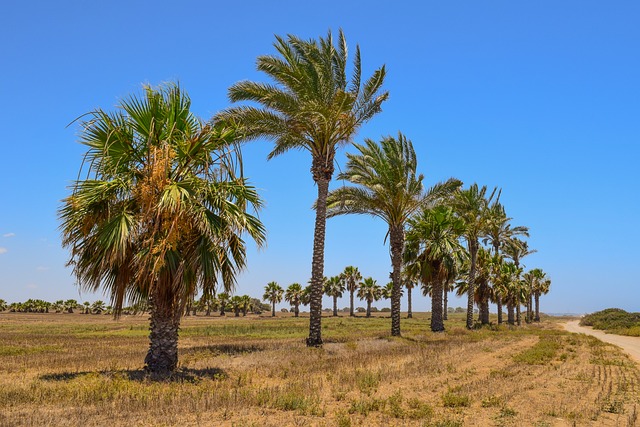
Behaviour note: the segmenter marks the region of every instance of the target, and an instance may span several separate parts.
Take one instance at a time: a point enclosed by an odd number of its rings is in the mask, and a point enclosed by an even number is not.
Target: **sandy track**
[[[564,324],[564,327],[567,331],[575,333],[582,333],[594,336],[600,340],[617,346],[623,349],[628,354],[629,354],[636,363],[640,364],[640,337],[634,337],[611,334],[606,334],[605,332],[588,327],[580,326],[579,321],[570,321]]]

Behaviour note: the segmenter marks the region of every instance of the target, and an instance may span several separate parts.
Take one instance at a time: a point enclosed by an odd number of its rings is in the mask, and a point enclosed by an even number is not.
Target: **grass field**
[[[583,335],[571,335],[561,330],[554,320],[547,319],[540,324],[511,329],[504,327],[467,332],[461,316],[448,321],[446,334],[428,333],[427,314],[418,314],[415,319],[402,319],[403,338],[390,338],[390,318],[323,318],[324,349],[308,349],[304,345],[309,319],[255,317],[187,317],[183,321],[180,339],[180,372],[174,381],[163,383],[148,382],[141,371],[147,347],[147,317],[131,316],[115,321],[110,317],[97,315],[0,313],[0,426],[31,425],[121,425],[338,426],[394,425],[401,426],[636,426],[640,395],[639,373],[636,365],[614,347]]]

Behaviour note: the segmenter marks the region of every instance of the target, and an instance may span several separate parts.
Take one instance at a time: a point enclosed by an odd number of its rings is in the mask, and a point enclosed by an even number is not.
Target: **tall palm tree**
[[[233,289],[237,275],[246,265],[244,233],[260,244],[265,240],[265,230],[260,221],[246,210],[260,208],[261,200],[243,176],[234,129],[223,124],[205,123],[191,113],[189,97],[176,85],[169,84],[156,89],[146,87],[143,97],[133,96],[120,102],[118,111],[110,113],[99,109],[89,113],[79,140],[89,149],[85,157],[87,179],[76,181],[72,186],[72,194],[65,199],[59,212],[64,246],[71,250],[70,263],[82,289],[93,291],[103,287],[110,296],[116,317],[121,313],[124,299],[150,302],[150,345],[145,361],[147,371],[155,378],[166,378],[177,366],[177,347],[179,324],[187,299],[193,295],[196,288],[212,289],[221,283],[225,289]]]
[[[333,298],[333,315],[334,317],[338,316],[337,299],[341,297],[345,289],[345,284],[341,277],[342,276],[333,276],[324,281],[323,293]]]
[[[424,290],[430,294],[432,307],[431,328],[432,332],[439,332],[444,330],[443,299],[443,290],[450,278],[455,272],[463,250],[458,239],[464,230],[464,222],[456,216],[451,208],[444,206],[438,206],[431,209],[425,209],[409,221],[409,229],[407,233],[407,259],[413,259],[412,269],[416,271]]]
[[[336,46],[331,32],[324,38],[317,40],[303,40],[290,34],[287,38],[276,37],[275,48],[279,54],[257,57],[257,68],[268,75],[275,83],[269,84],[245,81],[234,84],[229,90],[230,101],[249,101],[259,103],[262,108],[251,106],[234,107],[222,112],[221,117],[239,124],[243,127],[246,140],[264,137],[274,140],[275,146],[268,158],[274,157],[292,149],[309,151],[312,159],[311,170],[312,177],[317,186],[316,214],[311,275],[310,328],[307,346],[321,346],[322,291],[324,271],[324,250],[326,219],[326,198],[334,170],[335,155],[338,148],[351,143],[359,128],[381,110],[381,105],[388,97],[388,92],[381,91],[386,73],[384,66],[375,71],[371,77],[363,81],[361,71],[360,48],[356,47],[351,78],[347,77],[347,44],[343,33],[340,29]]]
[[[415,282],[411,280],[406,280],[406,278],[403,282],[404,286],[407,290],[407,318],[413,318],[412,313],[412,289],[416,286],[416,282]]]
[[[367,318],[371,317],[371,305],[373,301],[378,301],[381,297],[381,288],[372,277],[368,277],[363,280],[360,284],[357,294],[360,299],[366,300],[367,304],[366,315]]]
[[[275,282],[269,282],[265,287],[265,292],[263,296],[263,300],[268,301],[272,304],[272,317],[275,317],[275,307],[276,303],[278,303],[282,301],[283,294],[284,290]]]
[[[355,316],[354,311],[354,295],[357,290],[362,277],[357,267],[351,266],[347,266],[341,275],[345,283],[346,288],[349,292],[350,296],[350,315],[351,317]]]
[[[530,250],[528,247],[528,243],[515,237],[513,237],[505,241],[504,250],[505,255],[513,261],[517,270],[518,270],[516,279],[520,282],[520,265],[522,258],[523,258],[538,251],[534,250]],[[516,322],[518,326],[521,326],[521,292],[516,292]]]
[[[540,318],[539,301],[541,295],[546,294],[550,291],[551,279],[547,278],[545,273],[543,272],[536,285],[536,288],[534,289],[535,301],[535,315],[534,322],[540,322]]]
[[[348,161],[346,170],[337,176],[356,185],[352,187],[341,187],[331,192],[327,199],[327,216],[331,217],[344,214],[365,214],[380,218],[387,223],[392,269],[391,277],[393,284],[393,291],[391,299],[391,336],[400,336],[400,296],[402,285],[401,274],[405,232],[404,228],[407,221],[420,208],[449,195],[462,184],[454,179],[436,185],[427,192],[424,191],[422,174],[417,174],[417,161],[412,142],[400,132],[397,138],[389,136],[382,139],[379,144],[367,138],[363,145],[355,144],[358,154],[347,154]]]
[[[489,217],[489,206],[496,192],[495,188],[487,197],[487,186],[480,187],[475,183],[468,188],[456,192],[452,204],[458,216],[464,221],[465,229],[463,236],[466,241],[469,255],[470,265],[468,279],[468,297],[466,323],[466,328],[473,329],[473,312],[475,293],[475,280],[477,255],[480,245],[480,239],[486,235],[488,227]]]
[[[299,305],[301,304],[301,300],[303,292],[302,286],[298,283],[292,283],[286,290],[284,297],[285,301],[289,302],[294,308],[294,316],[299,318]]]

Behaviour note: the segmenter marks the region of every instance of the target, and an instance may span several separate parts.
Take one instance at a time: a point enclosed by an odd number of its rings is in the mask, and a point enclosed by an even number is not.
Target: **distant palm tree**
[[[537,283],[534,290],[535,294],[535,315],[534,322],[540,322],[539,299],[541,295],[546,294],[550,291],[551,280],[543,274],[543,275]]]
[[[363,280],[360,284],[357,295],[361,299],[365,300],[367,303],[366,316],[367,318],[371,317],[371,306],[372,302],[380,299],[381,295],[381,289],[379,285],[377,285],[376,281],[370,277]]]
[[[78,307],[78,303],[77,300],[73,299],[69,299],[64,302],[64,308],[68,313],[72,313],[75,311],[72,311]]]
[[[275,307],[276,303],[282,302],[283,291],[284,292],[282,288],[275,282],[269,282],[265,287],[265,292],[263,296],[263,300],[268,301],[272,304],[272,317],[275,317]]]
[[[70,264],[81,288],[92,292],[101,288],[110,296],[116,317],[121,313],[125,301],[148,302],[150,313],[150,342],[144,366],[153,378],[165,379],[177,368],[179,323],[187,301],[194,295],[194,289],[211,289],[220,284],[227,290],[234,288],[236,276],[246,265],[245,235],[260,244],[265,241],[265,230],[258,218],[246,211],[260,208],[261,202],[255,189],[248,184],[242,173],[235,129],[227,124],[202,121],[190,112],[191,100],[178,86],[169,84],[156,89],[146,87],[142,97],[133,96],[121,101],[117,112],[92,111],[84,122],[80,140],[87,148],[82,176],[88,178],[74,182],[71,195],[65,198],[59,212],[64,246],[70,249]]]
[[[253,307],[252,298],[248,295],[242,295],[241,298],[241,308],[243,315],[243,317],[246,316],[248,311],[253,309]]]
[[[338,298],[342,297],[343,293],[345,289],[345,284],[341,277],[342,276],[334,276],[325,280],[323,290],[326,295],[332,297],[333,301],[333,315],[334,317],[338,316],[337,301]]]
[[[5,300],[1,299],[0,300],[0,311],[4,311],[7,310],[8,306],[7,302]]]
[[[300,303],[305,306],[310,304],[311,296],[311,285],[309,285],[304,288],[303,289],[300,298]]]
[[[303,40],[290,34],[286,39],[277,36],[275,46],[279,56],[258,56],[257,68],[273,79],[276,84],[267,84],[245,81],[234,84],[229,90],[229,98],[233,101],[251,101],[262,105],[262,109],[251,106],[233,107],[222,113],[220,117],[242,124],[246,139],[266,137],[275,141],[275,146],[268,158],[274,157],[292,149],[309,151],[312,158],[311,173],[317,188],[318,196],[315,206],[316,213],[311,278],[310,329],[307,346],[321,346],[322,291],[324,270],[324,250],[326,219],[326,199],[330,182],[334,172],[334,164],[337,148],[351,143],[359,128],[381,110],[381,105],[388,97],[388,93],[381,91],[386,73],[384,66],[374,72],[370,78],[363,82],[361,74],[360,48],[356,47],[352,77],[347,79],[347,44],[343,33],[340,29],[336,47],[331,32],[324,38],[317,40]]]
[[[346,288],[350,294],[350,315],[351,317],[355,316],[354,309],[354,295],[357,290],[362,277],[357,267],[351,266],[347,266],[341,275],[345,282]]]
[[[347,154],[348,161],[346,170],[337,177],[351,182],[355,187],[341,187],[329,193],[327,200],[327,217],[348,214],[365,214],[380,218],[387,223],[392,269],[391,277],[393,284],[393,293],[391,299],[391,336],[400,336],[400,296],[402,285],[401,273],[402,267],[402,254],[404,247],[404,228],[408,219],[421,208],[450,195],[461,183],[454,179],[434,186],[430,191],[425,193],[422,181],[424,176],[417,173],[417,161],[412,142],[400,132],[397,138],[389,136],[382,139],[379,144],[367,138],[363,145],[355,144],[358,154]]]
[[[229,305],[231,297],[229,293],[225,292],[221,293],[219,293],[216,299],[217,299],[217,304],[219,308],[220,312],[220,316],[226,316],[226,311]]]
[[[106,310],[106,306],[104,302],[100,300],[96,300],[91,306],[91,312],[95,314],[100,314]]]
[[[520,265],[521,259],[538,251],[534,250],[529,250],[527,242],[514,237],[513,237],[505,241],[504,250],[505,255],[513,261],[517,270],[516,280],[519,282],[521,272]],[[519,327],[521,324],[521,301],[522,293],[517,291],[516,296],[517,298],[515,303],[516,311],[516,322]]]
[[[235,295],[237,296],[233,296],[230,300],[230,304],[234,313],[234,317],[239,317],[241,309],[243,302],[242,298],[243,297]]]
[[[89,301],[85,301],[83,304],[83,314],[88,314],[90,313],[91,303]]]
[[[303,290],[302,286],[298,283],[292,283],[286,290],[284,297],[285,301],[289,302],[294,308],[294,316],[299,318],[299,305],[301,304],[301,300],[303,296]]]
[[[489,211],[489,206],[497,190],[495,188],[487,197],[487,186],[480,187],[475,183],[467,189],[458,191],[453,199],[452,206],[459,217],[464,221],[465,229],[463,236],[466,242],[469,255],[470,264],[468,278],[468,294],[466,328],[473,329],[473,313],[475,293],[475,286],[476,266],[477,256],[480,245],[480,239],[486,236],[489,225],[490,212]]]
[[[211,290],[209,290],[205,292],[204,291],[198,302],[197,306],[200,310],[205,312],[205,316],[211,316],[211,311],[215,309],[217,302],[214,292]]]
[[[499,195],[489,209],[489,217],[486,232],[486,236],[483,242],[492,246],[494,258],[502,256],[502,250],[507,240],[515,236],[521,235],[529,237],[529,232],[527,227],[523,226],[516,226],[512,227],[510,223],[511,219],[506,214],[504,207],[499,201]],[[502,301],[499,293],[495,293],[498,317],[498,324],[502,324]],[[484,301],[480,311],[481,323],[488,323],[488,303]]]

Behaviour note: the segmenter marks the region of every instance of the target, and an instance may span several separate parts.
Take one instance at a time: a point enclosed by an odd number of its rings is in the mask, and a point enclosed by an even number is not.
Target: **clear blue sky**
[[[73,119],[97,107],[112,109],[119,99],[140,90],[141,84],[178,80],[192,97],[194,111],[205,119],[228,105],[226,88],[240,79],[265,80],[254,68],[257,55],[273,53],[274,34],[315,38],[343,27],[350,47],[361,46],[365,74],[386,63],[390,96],[383,112],[362,128],[356,140],[404,132],[413,142],[428,185],[452,176],[469,183],[502,187],[503,201],[514,224],[531,227],[530,246],[540,251],[524,260],[527,268],[541,267],[553,278],[552,292],[541,301],[544,312],[586,312],[613,306],[640,312],[639,266],[640,161],[640,4],[636,1],[476,1],[359,2],[331,1],[312,3],[297,1],[261,2],[72,1],[5,2],[0,17],[0,143],[2,196],[0,206],[0,298],[15,302],[30,298],[95,300],[102,295],[79,295],[66,264],[67,253],[61,249],[56,212],[78,170],[83,150],[77,142],[77,126],[66,127]],[[305,283],[310,275],[314,211],[310,210],[316,191],[309,173],[310,157],[305,153],[289,153],[267,163],[270,144],[260,140],[244,147],[246,172],[267,203],[260,216],[268,228],[268,246],[260,251],[249,248],[249,270],[240,278],[238,292],[260,296],[266,283],[274,280],[285,286],[295,281]],[[388,248],[382,243],[387,228],[379,221],[365,217],[346,217],[328,220],[325,273],[332,276],[351,264],[384,285],[390,270]],[[427,299],[416,296],[413,310],[428,310]]]

